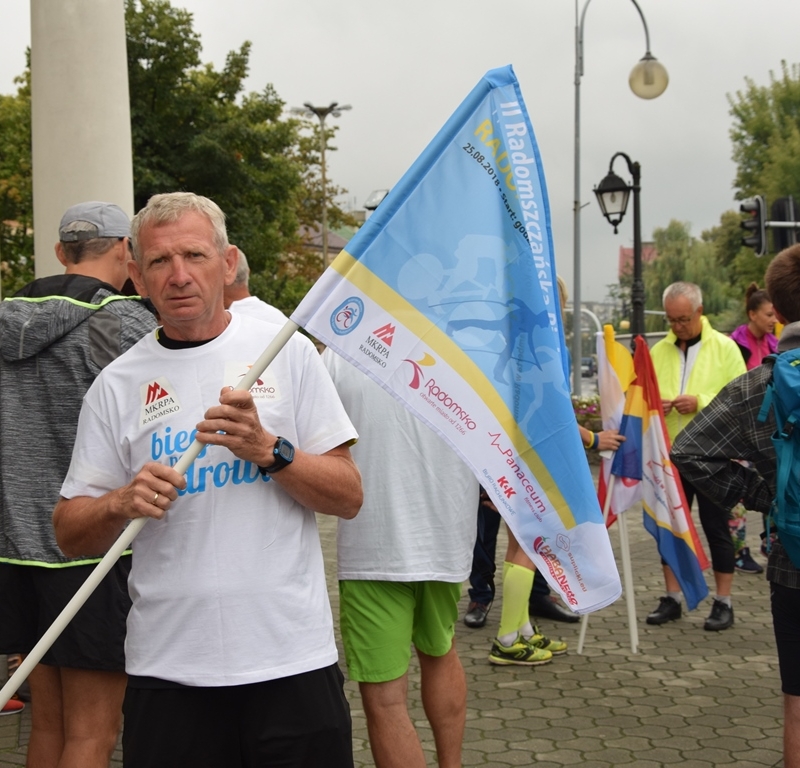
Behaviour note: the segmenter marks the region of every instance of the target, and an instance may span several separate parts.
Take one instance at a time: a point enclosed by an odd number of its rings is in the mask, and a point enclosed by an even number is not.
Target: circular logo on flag
[[[333,332],[339,335],[346,335],[353,331],[359,324],[364,314],[364,305],[361,299],[357,297],[350,297],[332,312],[330,322]]]

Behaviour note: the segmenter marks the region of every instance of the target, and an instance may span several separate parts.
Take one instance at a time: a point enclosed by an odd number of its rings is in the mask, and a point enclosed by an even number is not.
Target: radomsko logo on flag
[[[621,594],[620,581],[576,425],[565,371],[567,367],[555,278],[548,203],[538,146],[511,66],[489,71],[293,313],[292,319],[376,380],[421,419],[445,438],[471,467],[533,562],[576,611],[587,612],[608,605]]]
[[[709,565],[695,528],[678,475],[669,457],[670,446],[663,414],[659,387],[646,342],[639,336],[635,341],[634,366],[636,378],[628,388],[620,432],[626,436],[626,440],[616,454],[611,469],[613,475],[641,480],[641,493],[644,526],[656,540],[659,553],[678,579],[689,609],[693,609],[709,593],[702,572]]]

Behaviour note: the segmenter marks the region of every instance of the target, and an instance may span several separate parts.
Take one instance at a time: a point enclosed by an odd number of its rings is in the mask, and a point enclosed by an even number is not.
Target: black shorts
[[[782,687],[782,693],[800,696],[800,648],[800,589],[795,589],[771,582],[771,602],[774,630],[776,641]]]
[[[127,615],[131,605],[127,587],[127,580],[131,565],[131,556],[122,556],[100,583],[42,659],[42,663],[54,666],[99,671],[125,671],[124,647]],[[27,653],[32,649],[94,569],[94,564],[53,568],[4,563],[0,564],[0,653]]]
[[[343,689],[343,677],[338,664],[329,667],[285,678],[246,685],[223,687],[135,687],[135,681],[129,681],[124,703],[123,764],[126,768],[175,768],[180,765],[195,768],[260,768],[273,765],[288,768],[353,768],[352,731],[349,708]]]

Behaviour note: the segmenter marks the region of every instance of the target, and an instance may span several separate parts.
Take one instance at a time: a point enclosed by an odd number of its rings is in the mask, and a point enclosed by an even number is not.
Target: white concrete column
[[[54,255],[59,220],[67,207],[81,201],[100,200],[116,203],[129,214],[133,215],[133,184],[130,115],[123,0],[31,0],[32,134],[34,226],[34,245],[37,278],[64,271]]]

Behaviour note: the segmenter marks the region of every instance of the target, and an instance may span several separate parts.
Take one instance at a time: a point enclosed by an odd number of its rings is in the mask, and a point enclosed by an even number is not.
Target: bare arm
[[[293,463],[270,476],[295,500],[313,511],[348,519],[355,517],[361,506],[363,498],[360,474],[347,446],[341,445],[323,454],[315,455],[296,448]],[[220,396],[220,405],[208,409],[204,420],[197,424],[196,438],[200,443],[224,446],[238,457],[262,467],[268,467],[275,461],[272,454],[277,438],[261,425],[256,407],[249,392],[224,387]]]
[[[144,466],[131,483],[99,497],[78,496],[71,499],[61,498],[54,509],[53,520],[57,542],[62,551],[69,557],[102,555],[111,547],[129,520],[140,517],[162,518],[187,481],[172,468],[155,462],[150,462]]]
[[[597,433],[599,437],[599,442],[597,448],[598,451],[610,450],[615,451],[626,438],[615,429],[603,430]],[[581,425],[577,425],[584,445],[588,447],[592,444],[594,437],[594,433]]]

